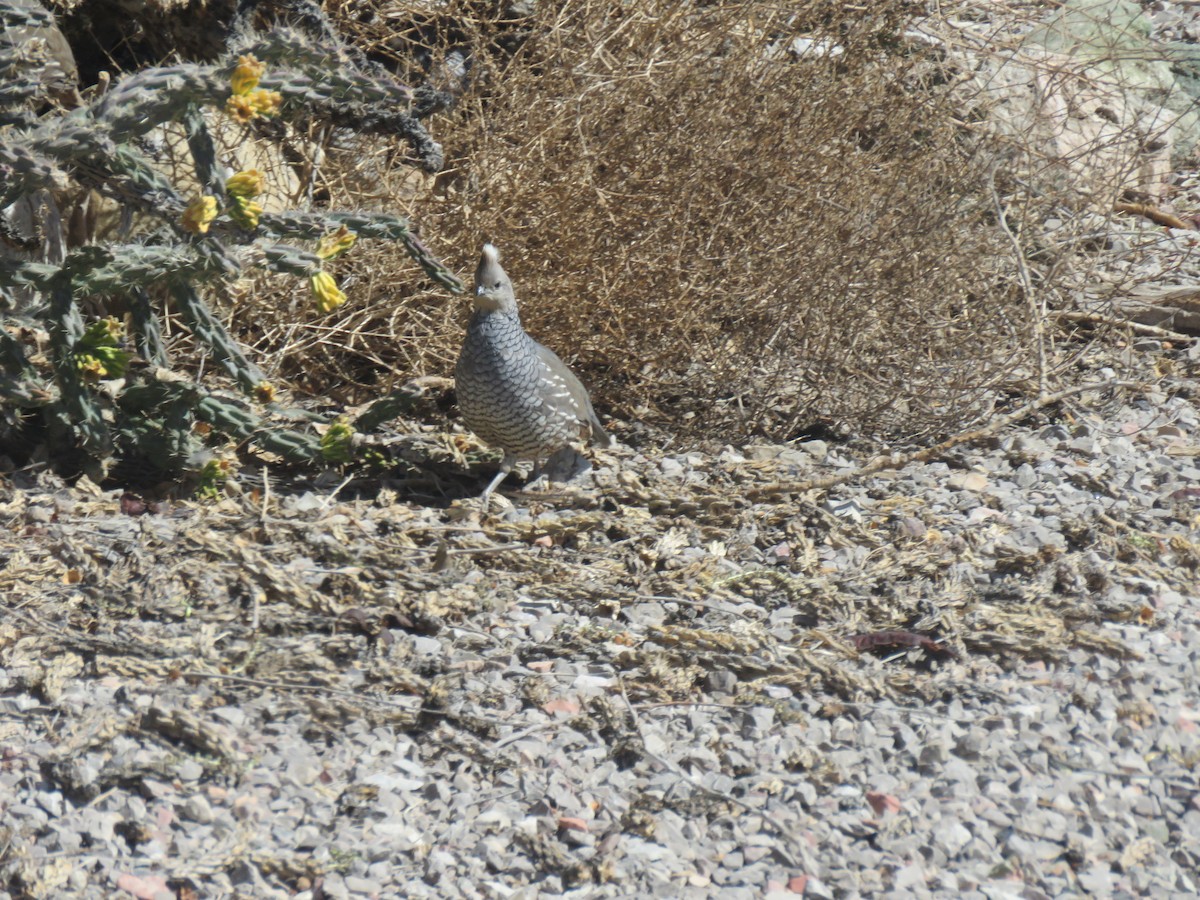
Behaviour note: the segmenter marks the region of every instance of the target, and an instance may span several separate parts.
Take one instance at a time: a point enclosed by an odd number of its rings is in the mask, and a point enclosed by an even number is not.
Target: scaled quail
[[[504,451],[501,469],[481,495],[485,510],[489,496],[521,458],[537,461],[578,440],[609,447],[613,441],[598,420],[585,388],[554,352],[533,340],[522,327],[511,281],[500,264],[497,248],[485,243],[475,275],[474,309],[455,370],[457,400],[465,423],[481,440]]]

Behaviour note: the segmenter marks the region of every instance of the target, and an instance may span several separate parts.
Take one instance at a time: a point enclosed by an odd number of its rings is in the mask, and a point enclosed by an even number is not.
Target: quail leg
[[[540,460],[535,460],[533,468],[531,471],[529,480],[521,487],[522,492],[537,490],[541,490],[549,486],[550,480],[544,466],[541,464]]]
[[[480,499],[482,510],[486,513],[488,509],[490,496],[497,487],[508,475],[511,471],[516,461],[514,456],[506,454],[500,466],[500,470],[493,478],[481,495]]]

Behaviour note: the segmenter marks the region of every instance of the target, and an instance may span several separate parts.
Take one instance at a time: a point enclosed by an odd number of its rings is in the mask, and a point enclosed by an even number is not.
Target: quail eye
[[[499,289],[502,285],[502,283],[498,281],[494,283],[494,287],[495,289]]]

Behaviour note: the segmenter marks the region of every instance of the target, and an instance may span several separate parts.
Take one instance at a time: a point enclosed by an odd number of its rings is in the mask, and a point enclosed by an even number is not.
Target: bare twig
[[[1055,311],[1050,314],[1052,318],[1067,321],[1091,323],[1113,327],[1126,329],[1134,333],[1180,342],[1190,342],[1200,339],[1196,336],[1182,333],[1177,331],[1093,312],[1067,311]]]
[[[1019,279],[1033,325],[1036,344],[1038,386],[1039,398],[1046,396],[1047,386],[1047,368],[1045,338],[1046,307],[1044,298],[1039,303],[1037,295],[1021,243],[1007,222],[1006,211],[995,184],[995,168],[990,173],[990,189],[998,223],[1011,246],[1013,259],[1017,267]]]
[[[1114,206],[1114,211],[1138,215],[1148,219],[1156,224],[1169,228],[1184,230],[1195,230],[1195,228],[1173,214],[1167,213],[1149,204],[1124,202],[1116,202]]]

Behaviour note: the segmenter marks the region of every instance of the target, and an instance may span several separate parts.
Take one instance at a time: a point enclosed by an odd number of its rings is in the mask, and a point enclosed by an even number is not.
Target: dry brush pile
[[[382,16],[362,41],[410,50],[421,40],[436,60],[464,52],[472,59],[471,90],[440,129],[452,166],[420,215],[440,235],[463,234],[461,260],[484,238],[506,247],[530,329],[576,358],[610,410],[675,432],[765,434],[782,439],[823,420],[849,426],[859,433],[919,434],[956,427],[985,409],[997,384],[1028,357],[1032,325],[1013,277],[1016,268],[998,230],[987,186],[991,147],[959,128],[951,70],[928,48],[905,38],[912,4],[877,4],[867,13],[835,3],[625,4],[590,1],[535,8],[528,17],[481,20],[470,3],[418,21],[407,43],[387,39],[399,15]],[[456,334],[406,349],[401,364],[415,373],[446,366]]]
[[[190,238],[174,224],[137,237],[195,249],[233,244],[190,287],[196,300],[148,298],[123,269],[102,291],[74,289],[70,326],[42,319],[56,369],[10,354],[9,380],[33,368],[51,397],[79,408],[50,415],[69,436],[114,407],[104,378],[76,390],[68,361],[90,323],[78,297],[103,293],[101,307],[142,335],[146,318],[162,317],[175,358],[192,379],[210,353],[245,390],[267,379],[341,406],[373,398],[412,378],[450,374],[467,305],[447,291],[454,279],[434,258],[466,271],[483,239],[503,248],[531,331],[578,367],[605,413],[638,424],[623,430],[635,442],[664,435],[789,438],[827,425],[857,436],[914,439],[950,433],[985,418],[1010,393],[1045,393],[1056,373],[1049,325],[1090,245],[1073,232],[1044,237],[1046,220],[1088,210],[1079,231],[1102,224],[1152,146],[1162,169],[1162,123],[1113,102],[1114,90],[1086,96],[1077,81],[1107,83],[1096,59],[1073,68],[1063,44],[1077,24],[1066,12],[1030,50],[1042,12],[1034,8],[996,28],[976,18],[948,19],[901,0],[860,8],[826,0],[698,5],[668,0],[632,6],[599,0],[493,6],[457,0],[444,6],[380,0],[370,3],[289,4],[308,31],[283,37],[271,3],[254,4],[284,115],[242,138],[274,160],[285,187],[255,229],[221,217],[211,235]],[[405,237],[409,255],[385,244],[358,247],[342,261],[267,252],[263,269],[311,275],[326,267],[351,301],[333,310],[295,300],[295,283],[254,269],[275,239],[319,236],[316,221],[370,236]],[[201,101],[221,102],[238,30],[226,25],[220,61],[130,73],[117,93],[157,79],[144,95],[194,130]],[[43,152],[69,122],[103,123],[114,102],[100,99],[70,116],[57,112],[7,125],[4,140]],[[139,161],[166,203],[131,203],[141,216],[179,217],[184,189]],[[165,457],[180,466],[197,446],[189,393],[174,424],[175,445]],[[101,170],[65,158],[66,178],[94,190],[125,174],[107,157]],[[223,192],[191,139],[161,153]],[[210,96],[179,97],[162,72],[193,72]],[[331,461],[348,456],[346,431],[336,454],[320,453],[310,433],[298,458]],[[229,421],[217,429],[238,442],[271,429]],[[1073,102],[1113,129],[1054,117]],[[86,453],[104,458],[112,441],[96,425]],[[28,438],[28,413],[10,421],[9,436]],[[33,263],[7,263],[10,291]],[[6,340],[20,344],[23,324],[10,316]],[[156,394],[133,411],[134,418],[170,399]],[[134,350],[156,363],[163,358],[141,338]],[[22,409],[66,409],[55,399],[29,405]],[[410,219],[423,229],[421,244],[403,224]],[[213,310],[203,323],[193,311],[199,301]],[[215,350],[213,324],[230,332]],[[237,354],[262,371],[236,370]],[[1031,111],[1014,98],[1042,98]],[[77,19],[88,7],[63,3]],[[120,205],[131,195],[108,187]]]

